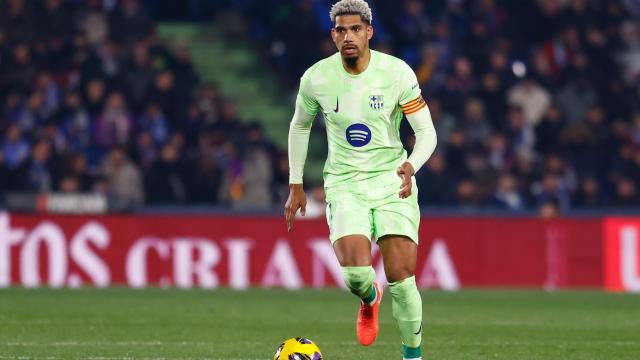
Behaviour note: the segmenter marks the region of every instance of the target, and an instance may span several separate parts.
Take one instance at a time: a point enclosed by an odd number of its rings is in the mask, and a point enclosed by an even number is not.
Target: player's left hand
[[[411,195],[412,185],[412,177],[415,173],[413,166],[409,162],[405,162],[397,168],[397,172],[398,176],[402,179],[402,183],[400,187],[399,197],[404,199]]]

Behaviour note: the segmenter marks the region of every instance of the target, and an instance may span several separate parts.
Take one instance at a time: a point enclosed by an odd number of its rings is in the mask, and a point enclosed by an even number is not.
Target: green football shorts
[[[360,234],[365,236],[370,240],[374,238],[379,239],[386,235],[400,235],[408,237],[418,245],[418,232],[420,217],[420,212],[417,200],[418,193],[415,178],[412,178],[412,193],[408,198],[400,199],[399,194],[401,182],[398,176],[398,181],[387,185],[376,186],[369,182],[347,186],[337,186],[325,189],[327,206],[326,216],[330,231],[330,240],[332,244],[343,236]]]

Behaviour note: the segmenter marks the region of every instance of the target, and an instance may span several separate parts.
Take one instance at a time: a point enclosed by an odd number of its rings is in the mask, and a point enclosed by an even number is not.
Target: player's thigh
[[[420,220],[420,211],[417,200],[417,188],[413,180],[412,194],[408,197],[403,199],[398,196],[399,188],[393,184],[387,191],[388,195],[373,208],[372,215],[374,231],[374,235],[378,239],[391,235],[403,236],[410,239],[417,245],[419,241],[418,236],[418,232]]]
[[[347,236],[359,235],[370,241],[373,232],[372,223],[371,210],[363,199],[359,196],[346,190],[337,191],[330,189],[326,189],[326,200],[327,204],[326,215],[330,233],[329,237],[333,245],[337,240]]]
[[[368,266],[372,264],[371,253],[371,240],[362,235],[348,235],[340,238],[333,243],[333,247],[337,258],[341,266]]]
[[[385,272],[388,282],[394,282],[399,281],[410,277],[414,275],[416,266],[418,245],[406,236],[391,235],[387,235],[379,239],[377,243],[383,258]]]

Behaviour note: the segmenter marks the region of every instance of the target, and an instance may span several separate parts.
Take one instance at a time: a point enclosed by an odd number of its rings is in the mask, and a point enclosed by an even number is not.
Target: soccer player
[[[294,217],[299,209],[304,216],[306,203],[302,182],[311,124],[319,111],[324,115],[328,139],[328,156],[323,172],[330,237],[347,286],[361,300],[356,329],[358,339],[365,346],[372,344],[378,333],[378,309],[382,296],[382,290],[371,265],[371,239],[375,238],[380,249],[392,299],[392,313],[400,328],[404,359],[421,359],[422,303],[415,280],[419,222],[420,218],[414,174],[426,162],[436,146],[436,136],[431,117],[412,69],[403,60],[369,49],[369,40],[373,37],[372,11],[364,0],[341,0],[333,5],[330,12],[332,23],[331,36],[338,50],[336,54],[318,62],[302,75],[289,135],[290,193],[285,206],[285,215],[288,231],[292,229]],[[415,132],[416,140],[412,154],[408,159],[399,136],[399,126],[404,114]]]

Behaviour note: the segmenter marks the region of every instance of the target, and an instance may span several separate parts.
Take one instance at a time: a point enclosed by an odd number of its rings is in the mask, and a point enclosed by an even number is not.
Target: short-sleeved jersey
[[[325,187],[359,182],[370,183],[370,179],[380,186],[399,181],[394,169],[408,158],[400,138],[399,129],[403,114],[425,106],[414,71],[402,60],[392,56],[372,50],[369,64],[365,71],[357,75],[350,74],[344,69],[339,52],[315,64],[305,72],[301,79],[300,88],[297,100],[308,114],[314,115],[320,110],[324,116],[326,125],[328,142],[328,154],[323,173]]]

